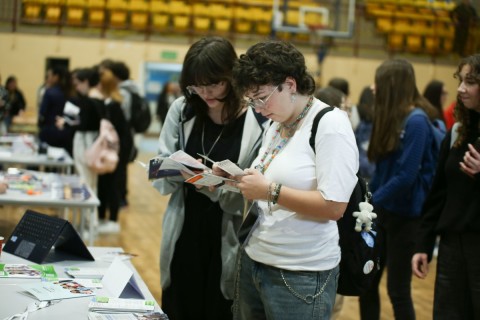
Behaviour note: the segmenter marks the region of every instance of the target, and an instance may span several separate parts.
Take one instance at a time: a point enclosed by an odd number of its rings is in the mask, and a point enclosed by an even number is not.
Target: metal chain
[[[331,269],[323,286],[321,287],[319,292],[312,296],[313,295],[307,295],[304,297],[302,296],[291,287],[287,282],[284,276],[283,271],[284,270],[280,270],[280,273],[285,285],[292,294],[296,297],[304,301],[308,304],[309,304],[313,303],[314,299],[321,295],[324,291],[329,280],[331,276],[332,272],[333,269]]]

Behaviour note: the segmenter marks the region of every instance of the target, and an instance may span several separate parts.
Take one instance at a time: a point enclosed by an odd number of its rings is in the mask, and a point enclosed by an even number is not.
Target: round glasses
[[[191,85],[186,87],[187,91],[191,94],[198,94],[206,92],[213,92],[220,89],[220,88],[224,86],[225,82],[223,81],[217,83],[206,85]]]
[[[273,94],[279,87],[281,85],[277,85],[267,97],[262,99],[260,98],[254,99],[247,97],[247,105],[255,109],[261,109],[265,108],[268,101]]]

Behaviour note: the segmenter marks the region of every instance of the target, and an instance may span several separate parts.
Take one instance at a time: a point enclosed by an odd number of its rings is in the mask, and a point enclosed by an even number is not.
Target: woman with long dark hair
[[[218,189],[214,191],[184,183],[184,176],[163,178],[154,182],[154,186],[163,194],[171,196],[164,216],[160,260],[162,295],[162,308],[168,315],[170,319],[231,319],[235,260],[239,246],[236,233],[242,221],[243,199],[239,193]],[[259,118],[244,102],[232,86],[232,69],[237,57],[235,50],[228,40],[218,37],[202,38],[192,45],[185,56],[180,81],[180,86],[184,96],[175,100],[169,109],[160,135],[159,156],[167,157],[180,149],[195,158],[200,158],[198,154],[202,154],[215,161],[228,159],[244,168],[248,167],[255,156],[261,141],[263,119]]]

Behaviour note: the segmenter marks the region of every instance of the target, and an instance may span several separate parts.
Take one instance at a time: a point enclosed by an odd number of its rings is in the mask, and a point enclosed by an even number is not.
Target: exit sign
[[[160,55],[162,59],[171,60],[176,60],[177,58],[177,52],[173,51],[162,51]]]

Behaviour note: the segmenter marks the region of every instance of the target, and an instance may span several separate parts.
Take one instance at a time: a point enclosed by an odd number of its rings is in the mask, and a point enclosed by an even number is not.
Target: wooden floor
[[[155,298],[160,304],[161,296],[159,269],[159,252],[163,213],[169,198],[159,194],[150,184],[147,180],[145,170],[139,165],[134,163],[129,166],[128,194],[129,206],[121,210],[119,219],[122,230],[118,235],[100,235],[95,242],[95,246],[118,246],[123,247],[125,251],[138,254],[132,261]],[[435,271],[435,261],[430,267],[430,276],[425,280],[413,279],[412,291],[418,320],[431,319],[433,295],[433,286]],[[25,208],[18,208],[0,207],[0,235],[8,237],[20,219]],[[359,319],[358,304],[358,299],[354,297],[346,297],[342,311],[338,319],[343,320],[352,320]],[[381,284],[381,298],[382,304],[381,319],[393,319],[392,308],[386,292],[384,279]],[[153,153],[140,152],[138,160],[145,161],[153,157]]]

